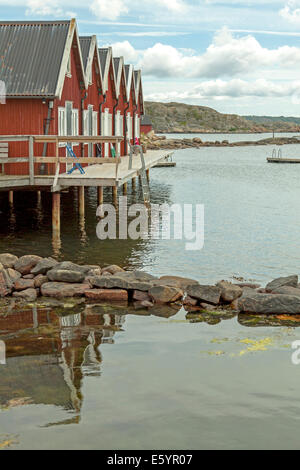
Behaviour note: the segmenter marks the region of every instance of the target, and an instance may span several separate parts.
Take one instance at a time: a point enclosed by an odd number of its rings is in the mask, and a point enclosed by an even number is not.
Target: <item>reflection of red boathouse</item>
[[[6,344],[7,365],[1,369],[0,398],[0,406],[6,406],[13,400],[29,399],[32,404],[39,404],[54,405],[78,413],[80,412],[83,398],[81,393],[83,377],[93,375],[100,375],[102,359],[99,347],[102,343],[112,343],[115,332],[119,330],[126,317],[118,315],[90,313],[86,310],[66,316],[58,316],[53,309],[41,309],[33,308],[9,314],[5,317],[0,316],[0,338],[4,340]],[[71,422],[79,422],[76,416]]]

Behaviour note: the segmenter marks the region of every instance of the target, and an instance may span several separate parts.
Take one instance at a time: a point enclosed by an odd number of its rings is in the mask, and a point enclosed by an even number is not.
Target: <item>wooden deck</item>
[[[116,165],[112,159],[112,163],[94,164],[84,168],[85,174],[81,175],[77,169],[70,175],[66,173],[59,174],[55,186],[55,190],[58,190],[74,186],[92,186],[99,187],[103,186],[120,187],[133,178],[139,176],[142,165],[140,156],[133,156],[133,160],[132,169],[129,169],[129,156],[121,157],[121,162],[118,167],[117,176],[116,173]],[[30,180],[30,176],[0,175],[0,189],[27,189],[37,187],[53,187],[55,178],[55,175],[47,176],[35,175],[33,184]],[[146,169],[152,168],[161,162],[165,162],[166,158],[171,157],[174,151],[166,150],[150,150],[144,155],[145,159]],[[97,160],[101,161],[101,157]]]

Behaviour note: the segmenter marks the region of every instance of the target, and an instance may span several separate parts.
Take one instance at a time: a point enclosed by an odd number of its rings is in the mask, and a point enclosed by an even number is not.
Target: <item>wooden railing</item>
[[[122,136],[81,136],[29,135],[0,135],[0,142],[28,142],[28,157],[14,157],[0,158],[0,163],[4,164],[29,163],[29,175],[30,185],[34,185],[35,174],[34,167],[35,163],[55,164],[55,175],[53,175],[55,179],[53,186],[55,186],[60,173],[60,163],[66,163],[97,164],[110,163],[116,165],[116,179],[118,174],[118,167],[121,161],[121,159],[118,153],[118,143],[120,143],[124,140]],[[59,151],[61,147],[60,144],[68,144],[115,144],[116,148],[116,157],[80,157],[76,158],[59,156]],[[47,143],[55,145],[55,156],[48,157],[34,156],[34,143],[39,144],[43,144]]]

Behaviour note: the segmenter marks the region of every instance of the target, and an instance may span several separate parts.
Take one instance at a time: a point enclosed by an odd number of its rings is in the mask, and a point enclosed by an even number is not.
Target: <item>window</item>
[[[133,134],[132,129],[133,131],[132,126],[132,116],[131,118],[130,113],[128,113],[126,118],[127,120],[127,139],[130,140],[132,139]]]
[[[98,134],[98,112],[94,111],[93,112],[93,136],[97,136]]]
[[[59,107],[58,110],[58,135],[61,136],[65,136],[66,134],[66,112],[65,108]]]
[[[74,136],[78,136],[79,134],[79,113],[77,109],[73,109],[72,112],[72,135]]]
[[[136,115],[135,120],[135,137],[140,138],[140,119],[138,115]]]

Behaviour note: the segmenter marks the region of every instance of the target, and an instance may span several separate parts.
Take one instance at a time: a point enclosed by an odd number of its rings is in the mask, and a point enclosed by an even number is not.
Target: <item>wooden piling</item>
[[[149,182],[150,180],[150,169],[147,169],[146,172],[147,178]]]
[[[60,199],[61,197],[59,192],[56,192],[52,194],[52,225],[53,233],[58,234],[60,234],[60,207],[61,201]]]
[[[13,191],[9,191],[8,200],[9,198],[9,204],[12,205],[13,205],[14,201],[14,193]]]
[[[37,203],[40,207],[41,203],[41,191],[37,191]]]
[[[132,179],[132,190],[136,190],[136,177],[135,177],[133,178]]]
[[[128,188],[128,184],[126,183],[124,183],[123,186],[123,195],[127,195]]]
[[[104,190],[105,189],[101,186],[99,187],[98,188],[98,205],[102,205],[104,200],[103,194]]]
[[[116,206],[118,205],[118,190],[116,186],[113,186],[112,189],[113,204]]]
[[[79,215],[84,217],[85,215],[85,187],[83,186],[79,186],[78,189],[78,199]]]

